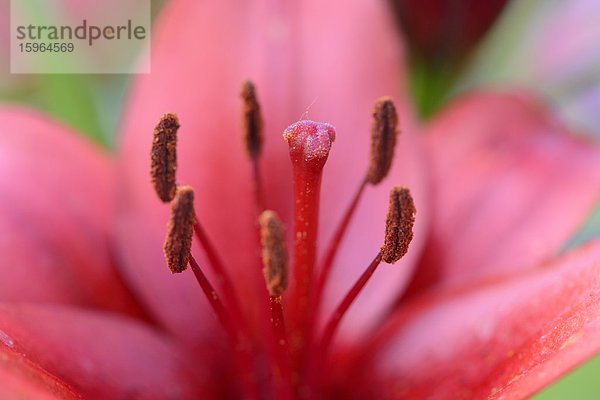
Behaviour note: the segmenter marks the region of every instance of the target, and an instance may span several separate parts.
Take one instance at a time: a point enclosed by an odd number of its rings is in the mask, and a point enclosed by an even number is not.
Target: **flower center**
[[[380,250],[375,250],[374,259],[340,303],[321,332],[316,324],[322,311],[322,297],[339,247],[363,192],[368,185],[377,185],[384,179],[391,167],[396,140],[398,119],[394,105],[389,98],[382,98],[376,103],[373,114],[370,164],[325,253],[322,263],[317,264],[317,253],[320,188],[322,173],[335,138],[335,128],[330,124],[304,120],[291,125],[282,134],[289,147],[294,183],[294,245],[290,280],[288,272],[288,254],[283,225],[275,211],[265,209],[259,164],[263,141],[263,121],[254,85],[250,81],[242,85],[243,115],[243,141],[251,164],[263,265],[267,303],[272,331],[265,356],[259,354],[265,346],[256,342],[240,303],[231,277],[196,215],[194,208],[194,192],[190,186],[176,186],[176,148],[178,120],[174,114],[164,114],[155,129],[151,157],[152,181],[158,196],[164,202],[171,202],[172,211],[164,247],[167,264],[173,273],[183,272],[189,265],[232,346],[236,370],[241,378],[240,391],[248,398],[271,396],[280,399],[313,397],[324,388],[323,376],[336,332],[342,319],[381,262],[395,263],[406,253],[412,237],[415,209],[409,190],[402,186],[391,189],[384,243]],[[212,285],[190,251],[194,236],[205,252],[217,286]],[[256,372],[263,369],[266,361],[270,374],[268,384],[256,378]],[[288,279],[292,285],[283,302],[282,297],[288,286]]]

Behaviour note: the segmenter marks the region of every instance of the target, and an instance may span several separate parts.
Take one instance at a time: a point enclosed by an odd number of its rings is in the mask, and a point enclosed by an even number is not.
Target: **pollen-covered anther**
[[[154,188],[159,198],[164,202],[169,202],[175,197],[177,189],[176,182],[177,157],[176,155],[177,131],[180,126],[176,115],[169,113],[162,116],[154,130],[152,147],[151,152],[151,177]]]
[[[384,243],[381,249],[382,258],[386,263],[393,264],[401,258],[407,253],[409,245],[413,237],[413,229],[416,211],[413,199],[408,188],[397,186],[392,189],[390,193],[389,207],[386,222],[386,230]]]
[[[243,102],[242,114],[243,140],[246,151],[250,157],[250,158],[255,159],[260,155],[263,143],[263,122],[260,105],[259,103],[254,84],[250,81],[245,81],[242,85],[240,95]]]
[[[267,288],[271,296],[281,296],[287,287],[288,281],[288,253],[285,240],[285,235],[283,225],[276,213],[270,210],[265,210],[259,217],[260,232],[262,247],[262,252],[263,272]]]
[[[174,200],[172,204],[171,217],[167,229],[167,233],[164,245],[164,251],[167,263],[172,273],[179,273],[184,271],[187,267],[189,260],[195,221],[194,200],[194,194],[193,189],[189,186],[179,186]]]
[[[376,102],[373,113],[373,119],[371,131],[371,153],[369,169],[367,175],[367,181],[372,184],[375,185],[382,181],[387,175],[391,167],[394,155],[394,151],[398,134],[398,117],[395,106],[389,97],[383,97]]]

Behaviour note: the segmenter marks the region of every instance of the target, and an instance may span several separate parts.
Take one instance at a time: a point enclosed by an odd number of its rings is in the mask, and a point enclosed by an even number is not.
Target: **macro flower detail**
[[[321,334],[318,324],[322,291],[327,282],[327,270],[317,278],[316,255],[321,178],[336,135],[333,125],[301,119],[284,130],[283,137],[289,147],[294,183],[294,249],[292,294],[284,301],[282,296],[288,284],[288,252],[282,222],[274,211],[261,209],[264,195],[259,193],[263,184],[258,167],[262,139],[259,126],[263,121],[254,85],[247,80],[242,87],[244,140],[248,155],[252,163],[260,239],[265,287],[269,300],[261,305],[270,311],[271,334],[266,340],[260,335],[267,330],[262,326],[254,333],[239,303],[240,296],[236,294],[226,267],[210,242],[209,236],[196,218],[193,189],[188,186],[175,186],[177,163],[175,146],[179,124],[176,114],[164,114],[154,130],[150,173],[157,197],[162,201],[173,199],[164,247],[166,262],[172,273],[183,273],[189,264],[231,345],[230,354],[241,385],[230,390],[239,398],[312,398],[327,390],[326,383],[319,379],[326,375],[319,370],[326,367],[335,334],[343,317],[382,261],[392,265],[404,256],[413,237],[415,207],[409,189],[397,186],[391,190],[383,244],[373,260],[330,317]],[[391,167],[397,132],[398,120],[394,104],[388,97],[376,103],[373,118],[371,161],[365,179],[339,228],[333,242],[341,241],[366,182],[377,184],[385,178]],[[211,252],[209,263],[221,288],[214,286],[207,277],[204,266],[200,266],[192,254],[192,237],[195,230],[204,252]],[[258,379],[257,370],[273,371],[263,379]],[[255,301],[260,308],[260,299],[245,299],[246,303]],[[332,258],[338,246],[334,242]],[[175,196],[165,195],[174,192]]]
[[[390,13],[379,1],[285,3],[172,0],[162,11],[153,37],[152,74],[136,76],[124,112],[118,151],[114,159],[47,117],[15,107],[0,110],[3,132],[0,136],[0,242],[2,278],[0,288],[0,397],[177,399],[276,398],[526,398],[600,351],[599,239],[565,250],[565,245],[600,196],[599,146],[571,135],[538,100],[521,92],[473,92],[456,98],[426,123],[418,123],[406,94],[404,48],[395,35]],[[165,262],[164,245],[173,208],[159,200],[151,177],[153,132],[174,133],[174,129],[156,129],[157,118],[169,111],[177,112],[177,179],[155,180],[166,198],[193,190],[194,212],[186,205],[183,229],[172,227],[182,237],[172,255],[191,246],[191,257],[172,264],[188,269],[173,275]],[[282,134],[292,123],[318,137],[297,149],[315,149],[318,157],[331,145],[321,177],[298,176]],[[298,197],[314,202],[316,198],[295,184],[298,178],[320,187],[315,246],[302,254],[303,234],[297,241]],[[417,210],[412,229],[400,222],[389,224],[390,238],[402,236],[390,258],[402,253],[411,230],[410,250],[393,266],[381,265],[364,286],[362,277],[377,268],[392,188],[393,207],[404,222]],[[374,153],[387,162],[386,152],[373,152],[373,138],[379,131],[386,150],[395,137],[395,156],[385,178],[375,186],[368,177]],[[374,103],[387,94],[393,101],[400,127],[392,127],[393,116],[369,118]],[[299,287],[297,263],[315,259],[312,285]],[[171,152],[157,153],[155,166],[172,166]],[[245,86],[239,101],[239,83],[251,77],[255,85]],[[329,121],[316,128],[303,120]],[[168,174],[171,167],[153,169]]]

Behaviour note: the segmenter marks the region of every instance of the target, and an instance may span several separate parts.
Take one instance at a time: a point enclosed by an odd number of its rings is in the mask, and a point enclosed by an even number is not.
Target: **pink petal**
[[[268,208],[276,210],[288,226],[288,234],[293,235],[291,224],[292,198],[290,162],[286,145],[281,136],[284,129],[307,112],[311,119],[331,122],[336,126],[338,135],[325,173],[323,194],[322,237],[329,238],[355,188],[366,171],[371,108],[378,97],[391,94],[399,101],[404,135],[392,178],[376,190],[369,190],[338,263],[345,269],[336,279],[331,297],[338,299],[374,255],[381,244],[388,190],[392,183],[399,182],[412,187],[419,202],[423,200],[421,181],[422,168],[416,166],[419,150],[413,136],[414,124],[404,98],[396,89],[400,71],[400,45],[395,42],[388,15],[380,3],[361,1],[350,6],[316,1],[294,4],[290,2],[278,6],[266,1],[243,3],[227,1],[216,2],[174,1],[167,7],[153,36],[152,73],[136,80],[125,119],[121,147],[122,172],[120,241],[129,279],[163,322],[173,330],[191,338],[202,334],[201,327],[188,328],[191,321],[205,318],[205,303],[188,275],[178,279],[170,276],[160,252],[169,208],[159,203],[149,183],[149,152],[153,127],[164,112],[175,112],[180,116],[179,181],[194,186],[197,194],[197,214],[235,278],[248,309],[268,307],[255,299],[265,292],[261,269],[252,192],[250,164],[242,149],[240,121],[241,105],[238,95],[242,80],[249,78],[256,83],[266,122],[266,146],[261,163]],[[411,272],[410,264],[391,270],[387,277],[388,288],[370,298],[373,304],[389,301],[388,289],[395,294]]]
[[[555,255],[581,225],[600,195],[600,170],[599,165],[600,149],[573,136],[533,100],[518,94],[472,94],[458,100],[428,127],[429,149],[434,172],[433,215],[433,233],[427,248],[426,257],[419,269],[419,274],[411,289],[415,292],[431,284],[462,285],[470,281],[522,271]]]
[[[478,399],[489,398],[519,399],[528,397],[600,351],[600,240],[588,245],[520,277],[456,292],[448,292],[416,301],[399,312],[378,340],[380,346],[373,376],[379,375],[379,382],[369,382],[384,391],[376,398],[389,398],[390,393],[406,398],[429,398],[433,399],[468,398]],[[361,364],[361,368],[370,370],[368,366]]]
[[[111,399],[131,397],[142,399],[171,399],[204,398],[209,362],[205,359],[192,363],[184,357],[185,352],[166,337],[132,320],[112,314],[84,311],[58,306],[15,304],[2,303],[0,307],[0,351],[15,360],[10,364],[25,363],[32,364],[65,382],[84,398],[93,399]]]
[[[600,11],[600,6],[597,2],[590,0],[578,0],[547,7],[541,15],[538,22],[531,27],[530,32],[527,32],[532,52],[531,57],[528,61],[532,63],[531,69],[533,76],[537,81],[552,85],[573,85],[573,79],[581,79],[597,68],[598,50],[596,45],[600,37],[600,28],[596,22]],[[592,81],[589,86],[594,86]]]
[[[112,268],[107,239],[107,234],[113,189],[112,168],[106,156],[98,149],[81,139],[76,134],[36,113],[16,108],[5,109],[0,111],[3,130],[0,136],[0,243],[1,262],[0,299],[14,301],[56,302],[101,307],[123,312],[139,312]]]

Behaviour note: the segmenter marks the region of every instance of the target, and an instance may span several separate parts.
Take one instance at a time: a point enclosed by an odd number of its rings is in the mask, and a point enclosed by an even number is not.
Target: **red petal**
[[[81,139],[76,134],[38,114],[20,109],[5,109],[0,111],[3,131],[0,140],[0,242],[2,280],[0,280],[0,299],[65,303],[103,307],[124,312],[133,312],[135,307],[111,266],[106,235],[113,191],[111,166],[106,156],[98,149]]]
[[[506,94],[471,95],[457,101],[428,127],[429,145],[434,172],[433,215],[433,233],[426,252],[427,256],[412,287],[413,292],[435,283],[458,285],[482,278],[521,271],[555,255],[582,223],[598,198],[600,183],[600,149],[574,137],[533,100],[521,96]]]
[[[411,115],[396,88],[399,80],[400,45],[393,40],[393,32],[382,4],[365,1],[350,6],[318,2],[288,3],[275,7],[271,2],[257,1],[247,4],[225,1],[215,2],[173,1],[166,10],[155,34],[152,52],[152,74],[143,76],[136,82],[124,123],[124,137],[121,148],[123,173],[121,243],[127,261],[129,278],[163,321],[176,331],[192,334],[188,323],[202,315],[199,291],[186,276],[179,281],[170,276],[160,253],[169,208],[159,203],[149,183],[149,151],[153,127],[164,112],[175,112],[180,116],[179,181],[193,186],[196,190],[198,215],[236,279],[248,307],[256,307],[257,292],[265,293],[260,263],[252,192],[250,164],[242,149],[240,122],[241,104],[238,94],[242,81],[250,77],[255,83],[265,116],[266,130],[266,148],[261,162],[268,207],[277,211],[291,230],[292,197],[290,163],[281,134],[288,125],[298,120],[307,109],[311,119],[331,122],[336,126],[338,136],[325,172],[323,194],[322,237],[328,238],[367,168],[370,115],[375,99],[388,93],[401,100],[402,125],[406,132],[400,144],[404,156],[397,160],[393,179],[409,186],[415,191],[418,201],[423,199],[419,177],[423,170],[414,166],[418,152],[414,148],[413,125]],[[369,192],[339,262],[346,270],[333,288],[338,299],[374,255],[381,244],[389,184]],[[412,270],[406,266],[391,270],[387,280],[395,293]],[[391,297],[381,293],[371,301],[386,301]]]
[[[378,387],[408,398],[500,398],[515,399],[526,398],[600,351],[600,241],[596,241],[524,276],[459,292],[448,292],[416,301],[400,311],[379,339],[378,343],[388,343],[379,348],[379,357],[374,375],[379,375]]]
[[[416,3],[409,0],[392,0],[392,4],[396,12],[408,42],[419,61],[426,61],[438,66],[442,63],[460,63],[462,59],[479,41],[492,26],[506,5],[507,0],[491,0],[484,2],[480,2],[472,0],[462,0],[459,4],[450,0],[422,0]]]
[[[5,399],[33,399],[40,400],[63,399],[80,399],[81,397],[65,384],[33,364],[13,353],[4,351],[4,349],[0,349],[0,398]],[[5,342],[6,338],[1,339]]]
[[[57,306],[35,305],[0,304],[0,351],[9,355],[13,359],[8,366],[14,369],[15,364],[27,363],[49,373],[68,384],[85,398],[114,399],[132,396],[137,399],[196,398],[207,398],[202,390],[206,387],[208,362],[201,360],[192,364],[183,357],[184,352],[166,337],[132,320],[110,314],[96,313]],[[26,380],[34,382],[35,376]]]

